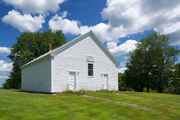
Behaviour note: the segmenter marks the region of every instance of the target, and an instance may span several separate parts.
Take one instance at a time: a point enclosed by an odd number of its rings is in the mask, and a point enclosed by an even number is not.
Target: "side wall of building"
[[[69,72],[76,72],[76,91],[84,89],[87,90],[94,90],[92,91],[104,89],[103,88],[103,78],[104,74],[108,74],[108,89],[111,90],[118,90],[118,69],[111,59],[108,56],[102,49],[96,41],[90,34],[89,36],[80,41],[68,48],[56,55],[52,61],[52,70],[53,68],[52,77],[52,92],[60,92],[65,91],[69,89]],[[93,64],[94,68],[94,76],[92,77],[88,77],[88,67],[87,56],[92,56],[94,60]]]
[[[45,59],[39,62],[24,68],[21,71],[21,90],[24,91],[40,92],[44,92],[49,93],[51,92],[51,60],[52,59],[48,58],[46,59]]]

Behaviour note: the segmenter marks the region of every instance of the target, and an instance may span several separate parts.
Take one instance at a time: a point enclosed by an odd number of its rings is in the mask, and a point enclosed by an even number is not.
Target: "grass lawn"
[[[60,93],[56,95],[34,93],[20,92],[20,90],[8,90],[0,89],[0,119],[6,119],[10,120],[21,119],[55,119],[60,120],[58,119],[81,120],[109,120],[113,119],[117,120],[141,120],[145,119],[154,120],[180,120],[180,95],[176,95],[153,93],[126,92],[107,93],[109,92],[85,92],[84,94],[90,96],[94,96],[94,98],[84,97],[77,95],[64,93]],[[128,103],[135,104],[147,107],[147,109],[143,109],[137,106],[131,106],[123,103],[125,102]],[[118,101],[118,104],[112,101]]]

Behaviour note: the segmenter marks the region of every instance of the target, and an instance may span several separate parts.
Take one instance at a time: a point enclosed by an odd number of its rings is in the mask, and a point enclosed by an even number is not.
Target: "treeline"
[[[165,34],[161,34],[156,32],[154,32],[144,36],[143,35],[139,43],[136,44],[136,49],[133,51],[128,53],[128,59],[126,63],[127,71],[126,69],[124,73],[123,74],[119,73],[119,90],[134,90],[139,92],[143,92],[146,88],[147,93],[151,90],[161,93],[164,92],[172,93],[176,93],[180,94],[180,65],[179,63],[175,64],[175,60],[176,62],[178,60],[177,56],[180,52],[177,48],[177,46],[171,46],[169,42],[170,36]]]

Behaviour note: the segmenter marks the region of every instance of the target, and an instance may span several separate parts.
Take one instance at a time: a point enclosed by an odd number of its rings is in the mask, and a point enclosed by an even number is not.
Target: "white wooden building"
[[[112,90],[118,90],[118,67],[119,63],[95,35],[92,31],[91,31],[57,48],[46,53],[24,65],[21,68],[21,90],[24,91],[40,92],[51,93],[60,92],[68,90],[76,91],[83,90],[91,90],[93,91],[105,89]]]

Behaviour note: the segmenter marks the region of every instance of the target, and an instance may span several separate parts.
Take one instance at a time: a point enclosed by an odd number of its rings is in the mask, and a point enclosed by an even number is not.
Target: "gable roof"
[[[92,30],[80,36],[65,44],[59,47],[44,54],[31,61],[20,67],[21,69],[24,68],[24,67],[36,62],[37,61],[38,61],[44,58],[51,57],[55,56],[56,54],[71,46],[81,40],[89,35],[91,35],[101,47],[107,54],[115,64],[116,65],[118,66],[120,64],[114,57],[107,49],[103,44],[96,36],[92,31]]]

